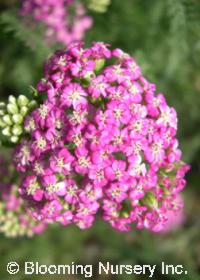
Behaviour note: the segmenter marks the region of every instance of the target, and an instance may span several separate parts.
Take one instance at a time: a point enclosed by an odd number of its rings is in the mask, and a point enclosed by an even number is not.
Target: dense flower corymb
[[[150,83],[142,76],[140,68],[133,58],[119,49],[110,50],[107,44],[101,43],[95,43],[89,48],[84,48],[82,44],[72,45],[66,50],[56,52],[48,61],[45,68],[45,77],[38,83],[38,91],[45,101],[27,117],[24,124],[27,135],[17,148],[15,155],[15,162],[18,170],[26,173],[26,177],[21,187],[21,193],[30,203],[35,205],[34,212],[35,217],[46,222],[59,222],[64,225],[75,224],[83,229],[91,226],[98,212],[102,213],[103,219],[120,231],[127,231],[131,229],[131,225],[135,223],[138,229],[146,228],[156,232],[163,230],[168,221],[169,214],[180,212],[182,205],[177,198],[184,187],[186,182],[184,176],[189,167],[181,161],[181,152],[178,147],[178,142],[176,138],[177,118],[175,110],[167,105],[165,98],[162,93],[156,94],[156,86]]]

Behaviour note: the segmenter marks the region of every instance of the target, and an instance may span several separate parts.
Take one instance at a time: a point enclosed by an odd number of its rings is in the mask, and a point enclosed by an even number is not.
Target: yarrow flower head
[[[27,22],[34,26],[34,23],[40,23],[44,24],[46,28],[45,35],[47,42],[52,43],[61,43],[65,45],[65,46],[72,42],[75,42],[83,39],[85,33],[92,25],[92,21],[91,17],[87,16],[85,9],[81,2],[79,2],[72,0],[22,0],[21,14]]]
[[[108,222],[116,229],[120,231],[130,231],[132,223],[136,225],[137,229],[145,228],[155,232],[161,231],[168,227],[169,213],[170,217],[181,211],[183,203],[177,203],[177,198],[185,186],[186,182],[184,176],[190,167],[181,161],[181,154],[176,136],[177,124],[177,118],[175,109],[169,107],[162,93],[156,93],[156,86],[147,81],[142,75],[141,70],[134,59],[119,49],[111,50],[107,44],[101,43],[95,43],[89,48],[85,48],[81,42],[70,46],[67,50],[57,51],[48,61],[45,67],[45,76],[38,84],[37,89],[45,101],[36,109],[26,117],[24,124],[26,128],[27,134],[16,148],[15,157],[15,164],[18,171],[24,172],[25,178],[20,189],[23,196],[34,208],[33,214],[36,219],[51,223],[58,222],[64,225],[75,224],[82,229],[92,226],[97,213],[101,213],[104,220]]]
[[[14,177],[16,181],[16,173],[13,167],[9,165],[7,161],[2,157],[0,157],[0,177],[1,181],[0,186],[0,232],[4,234],[7,237],[14,237],[25,236],[30,237],[36,234],[40,234],[46,229],[46,225],[43,221],[39,221],[34,218],[30,209],[26,207],[26,203],[19,193],[19,186],[11,182]]]

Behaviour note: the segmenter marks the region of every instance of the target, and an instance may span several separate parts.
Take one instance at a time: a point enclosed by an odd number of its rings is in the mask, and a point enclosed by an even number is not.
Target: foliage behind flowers
[[[183,203],[178,203],[177,195],[185,186],[184,176],[189,167],[181,161],[181,152],[178,147],[178,140],[176,139],[177,119],[175,110],[167,105],[164,97],[161,93],[155,94],[156,86],[150,83],[142,76],[140,68],[133,58],[119,49],[110,50],[105,43],[93,43],[92,47],[84,49],[81,42],[71,46],[66,50],[56,52],[48,61],[45,68],[45,76],[38,85],[38,97],[42,98],[42,104],[24,119],[24,134],[16,150],[14,160],[18,171],[25,172],[26,176],[21,187],[21,194],[35,206],[33,215],[39,220],[46,222],[59,222],[65,225],[74,224],[83,229],[91,227],[98,212],[102,212],[103,219],[119,231],[130,231],[132,223],[136,223],[138,229],[146,228],[156,232],[163,230],[168,220],[169,210],[173,212],[180,212]]]

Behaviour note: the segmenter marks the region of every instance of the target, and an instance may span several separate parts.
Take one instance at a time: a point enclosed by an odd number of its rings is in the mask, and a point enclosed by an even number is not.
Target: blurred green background
[[[12,260],[18,261],[21,265],[26,261],[38,261],[42,264],[69,264],[73,262],[96,265],[100,261],[104,262],[110,261],[114,264],[157,264],[159,269],[162,260],[169,264],[182,264],[187,271],[188,275],[161,275],[158,268],[154,279],[187,279],[196,280],[200,279],[200,162],[200,56],[200,0],[113,0],[107,12],[103,14],[91,14],[94,19],[94,26],[86,35],[87,44],[93,41],[104,41],[110,43],[115,47],[121,48],[135,57],[137,61],[142,67],[144,75],[151,81],[157,84],[158,91],[164,92],[170,105],[177,109],[179,120],[179,139],[184,161],[190,163],[192,168],[187,176],[188,184],[184,192],[185,206],[185,223],[175,231],[165,234],[155,234],[145,231],[136,231],[126,234],[116,232],[102,221],[97,221],[91,230],[82,231],[72,226],[65,228],[53,226],[44,234],[30,239],[8,239],[0,234],[0,279],[4,280],[9,279],[21,280],[26,279],[82,279],[81,276],[33,276],[25,278],[23,273],[10,277],[6,271],[6,264]],[[41,34],[37,32],[33,33],[24,26],[17,14],[17,7],[20,1],[8,0],[0,0],[0,38],[1,42],[0,83],[0,95],[2,99],[11,94],[26,94],[29,85],[35,86],[42,73],[44,60],[50,55],[53,50],[62,46],[54,46],[48,47],[43,43]],[[102,276],[96,275],[92,279],[150,279],[146,276],[110,275]]]

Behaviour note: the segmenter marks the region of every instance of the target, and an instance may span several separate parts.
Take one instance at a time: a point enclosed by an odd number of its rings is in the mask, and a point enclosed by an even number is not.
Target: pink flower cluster
[[[26,207],[26,202],[19,195],[18,190],[19,186],[13,183],[4,182],[8,180],[11,181],[15,178],[16,180],[16,175],[13,169],[3,157],[0,157],[0,180],[1,178],[0,187],[0,232],[4,234],[4,235],[8,237],[27,236],[32,236],[35,234],[41,234],[45,230],[46,226],[43,222],[39,222],[33,217],[30,209]]]
[[[175,110],[167,105],[165,98],[161,93],[155,94],[156,86],[147,81],[141,74],[141,70],[133,58],[119,49],[110,50],[108,45],[96,42],[89,48],[84,48],[82,43],[72,45],[66,50],[56,52],[48,61],[45,68],[45,78],[40,81],[38,85],[39,96],[44,100],[40,107],[34,110],[25,120],[25,129],[28,135],[17,148],[15,155],[15,163],[18,171],[25,172],[26,176],[21,187],[21,193],[34,207],[34,216],[38,219],[47,222],[59,222],[64,225],[75,224],[82,229],[89,228],[93,223],[98,213],[118,231],[129,231],[134,222],[138,229],[146,228],[155,232],[162,231],[167,223],[169,214],[179,212],[183,205],[177,202],[177,197],[184,187],[186,183],[184,176],[189,167],[181,161],[181,152],[178,147],[178,142],[176,138],[177,118]]]
[[[29,15],[35,22],[44,23],[46,27],[46,31],[45,36],[47,41],[51,43],[58,42],[67,45],[72,42],[78,41],[83,39],[85,33],[92,25],[92,21],[91,17],[87,16],[83,5],[72,0],[22,0],[22,4],[21,13],[27,21]]]

